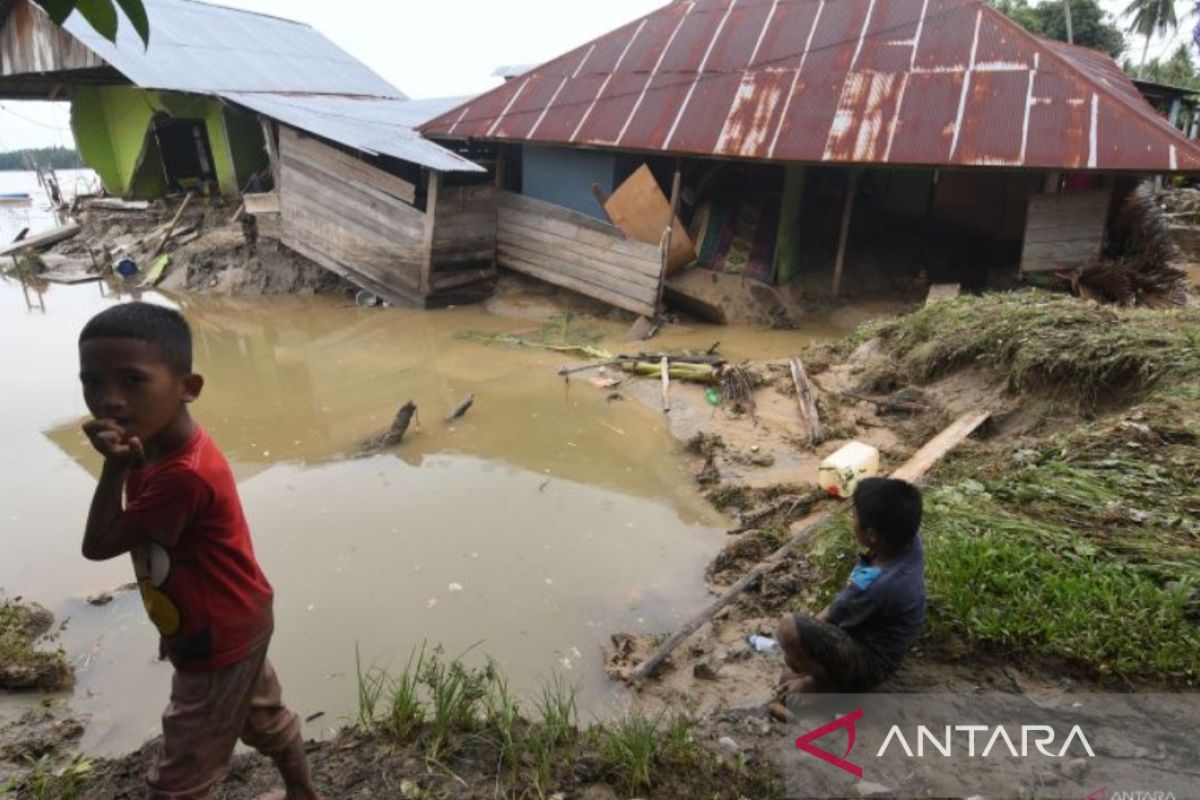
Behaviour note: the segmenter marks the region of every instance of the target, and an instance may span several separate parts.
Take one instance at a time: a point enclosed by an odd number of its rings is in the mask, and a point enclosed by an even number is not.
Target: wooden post
[[[671,191],[669,216],[666,222],[666,228],[661,245],[661,269],[660,273],[657,298],[655,307],[656,313],[661,313],[663,306],[663,300],[670,253],[672,233],[680,202],[681,188],[681,175],[680,160],[676,159]]]
[[[841,294],[841,287],[845,257],[859,173],[855,170],[851,172],[848,182],[844,204],[839,240],[832,286],[832,292],[836,296]]]
[[[503,145],[497,145],[497,151],[495,168],[494,183],[495,187],[499,190],[504,190],[507,174],[507,159],[505,158]]]
[[[428,177],[426,197],[425,220],[424,252],[420,280],[420,289],[422,304],[429,297],[431,286],[431,276],[433,269],[433,243],[439,192],[442,178],[440,172],[430,169]]]
[[[273,183],[273,187],[277,192],[280,188],[281,177],[279,155],[274,133],[274,124],[265,117],[260,117],[260,123],[269,160]]]

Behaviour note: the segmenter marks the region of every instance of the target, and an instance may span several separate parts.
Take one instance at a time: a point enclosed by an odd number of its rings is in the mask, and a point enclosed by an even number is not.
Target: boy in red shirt
[[[85,402],[95,418],[83,428],[105,461],[88,517],[82,551],[89,560],[105,560],[130,552],[146,610],[161,634],[160,653],[175,665],[170,702],[163,716],[163,744],[147,779],[148,798],[207,799],[212,788],[224,775],[238,738],[274,760],[287,789],[273,796],[299,800],[319,798],[310,779],[298,718],[283,705],[280,684],[266,655],[273,628],[272,589],[256,561],[232,472],[219,449],[189,414],[188,405],[200,395],[204,378],[192,372],[192,337],[185,319],[172,309],[136,302],[111,307],[90,320],[79,335],[80,374]]]

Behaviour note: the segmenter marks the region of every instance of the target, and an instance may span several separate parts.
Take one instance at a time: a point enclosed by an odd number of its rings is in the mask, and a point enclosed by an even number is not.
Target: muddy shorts
[[[808,657],[824,669],[829,680],[842,691],[849,692],[867,691],[877,685],[894,671],[894,667],[887,659],[854,638],[843,629],[834,625],[800,613],[792,615],[803,647]]]

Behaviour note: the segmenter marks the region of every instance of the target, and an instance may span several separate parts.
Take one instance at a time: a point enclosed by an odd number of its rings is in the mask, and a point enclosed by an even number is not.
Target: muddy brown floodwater
[[[194,328],[197,366],[209,383],[194,412],[226,452],[236,474],[261,561],[277,592],[277,633],[272,649],[291,705],[305,717],[325,712],[306,727],[309,736],[322,736],[355,713],[355,648],[366,663],[400,666],[421,642],[500,661],[517,692],[529,696],[555,669],[578,686],[584,720],[618,711],[628,698],[603,676],[600,651],[613,631],[667,631],[705,601],[704,567],[724,542],[723,521],[701,498],[660,413],[633,401],[612,402],[584,380],[565,385],[554,368],[568,360],[554,353],[490,345],[461,338],[461,331],[529,332],[554,312],[543,300],[508,298],[489,307],[432,312],[356,308],[328,298],[240,299],[202,297],[177,300]],[[44,310],[28,308],[19,283],[0,278],[0,367],[3,377],[0,536],[0,586],[4,595],[34,598],[67,622],[62,641],[78,672],[70,707],[90,719],[80,747],[91,754],[125,753],[156,733],[171,670],[156,660],[155,637],[135,592],[122,591],[105,607],[87,605],[86,596],[129,582],[132,570],[123,559],[92,565],[79,555],[80,534],[99,462],[78,429],[86,414],[76,383],[76,335],[88,317],[116,300],[97,284],[45,289]],[[698,327],[673,330],[654,347],[706,347],[719,338],[727,358],[782,357],[813,336],[829,336],[860,320],[853,314],[798,333]],[[398,405],[411,398],[420,408],[420,420],[397,450],[368,458],[349,458],[361,440],[387,426]],[[624,350],[624,323],[579,321]],[[475,407],[453,426],[442,419],[468,391],[476,395]],[[0,698],[0,718],[10,717],[32,698]]]

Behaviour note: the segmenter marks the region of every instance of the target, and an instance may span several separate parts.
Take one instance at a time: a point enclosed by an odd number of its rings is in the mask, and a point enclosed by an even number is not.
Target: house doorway
[[[176,192],[191,190],[203,190],[216,184],[217,178],[213,165],[213,157],[204,119],[182,119],[160,114],[154,121],[154,133],[160,152],[169,191]]]

